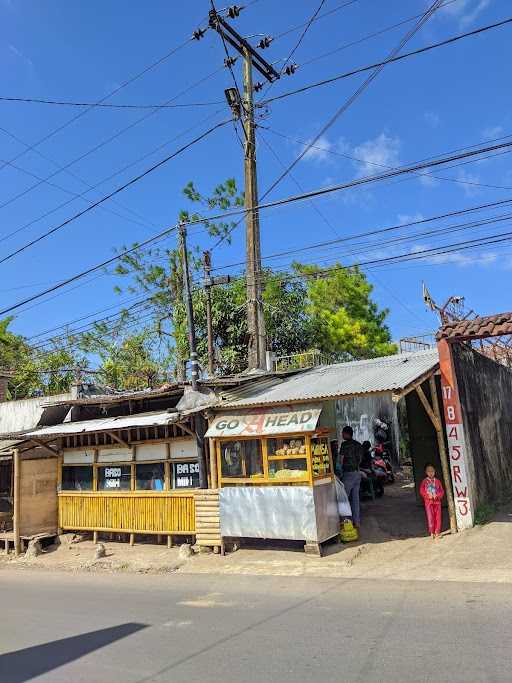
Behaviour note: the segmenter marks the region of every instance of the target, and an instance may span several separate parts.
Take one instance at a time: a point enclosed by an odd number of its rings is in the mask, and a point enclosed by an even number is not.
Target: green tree
[[[47,351],[42,352],[31,346],[23,337],[12,332],[8,329],[14,318],[10,317],[0,321],[0,368],[7,369],[13,373],[8,385],[8,398],[19,399],[30,397],[39,393],[54,394],[68,391],[74,379],[73,369],[77,364],[77,360],[73,352],[64,347],[53,346]]]
[[[396,345],[392,343],[390,331],[385,323],[388,313],[388,309],[379,310],[378,305],[370,298],[373,288],[365,276],[357,267],[345,268],[338,264],[330,268],[324,268],[314,265],[294,264],[295,272],[306,279],[307,296],[305,308],[305,313],[309,318],[316,347],[327,353],[335,353],[347,359],[360,359],[393,354],[397,352]]]

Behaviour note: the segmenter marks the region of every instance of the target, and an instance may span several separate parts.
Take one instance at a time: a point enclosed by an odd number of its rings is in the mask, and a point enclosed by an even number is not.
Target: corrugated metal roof
[[[424,374],[436,367],[439,362],[437,349],[418,352],[389,356],[368,360],[351,362],[313,368],[307,371],[282,379],[274,377],[267,377],[241,388],[223,392],[221,405],[216,407],[216,411],[220,408],[232,408],[334,398],[357,394],[363,394],[387,391],[392,392],[404,389]]]
[[[62,436],[69,435],[101,431],[125,429],[135,427],[164,426],[176,422],[180,416],[176,413],[169,413],[165,411],[160,412],[142,413],[133,415],[105,418],[83,421],[67,422],[20,433],[17,436],[24,439],[34,437]]]

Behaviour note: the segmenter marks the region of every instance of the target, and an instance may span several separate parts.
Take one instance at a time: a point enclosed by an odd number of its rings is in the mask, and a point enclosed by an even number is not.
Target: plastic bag
[[[336,493],[339,516],[342,517],[351,517],[352,513],[350,503],[343,484],[336,476],[335,481]]]

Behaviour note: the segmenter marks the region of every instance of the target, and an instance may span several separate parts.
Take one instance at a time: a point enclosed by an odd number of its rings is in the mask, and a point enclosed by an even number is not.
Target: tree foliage
[[[73,370],[77,362],[75,355],[65,347],[52,347],[48,351],[42,352],[32,346],[20,335],[15,334],[8,329],[14,319],[11,317],[0,320],[0,368],[10,370],[13,374],[8,383],[8,398],[17,399],[26,398],[43,393],[49,395],[68,391],[74,379]]]

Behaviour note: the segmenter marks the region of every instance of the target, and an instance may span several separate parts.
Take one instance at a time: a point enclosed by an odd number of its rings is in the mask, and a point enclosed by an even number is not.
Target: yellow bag
[[[347,519],[342,522],[340,533],[340,538],[343,543],[347,543],[359,540],[358,539],[358,533],[357,529],[353,526],[352,521]]]

